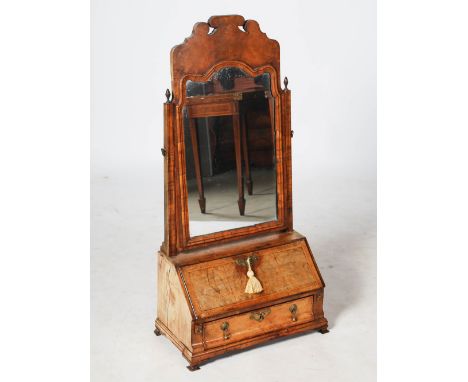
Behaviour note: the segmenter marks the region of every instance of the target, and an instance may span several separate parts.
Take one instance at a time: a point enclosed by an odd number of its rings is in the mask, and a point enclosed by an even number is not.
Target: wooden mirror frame
[[[191,36],[185,40],[183,44],[175,46],[171,51],[172,98],[170,90],[166,92],[167,101],[164,105],[164,147],[162,151],[164,156],[165,196],[165,238],[160,250],[170,257],[185,251],[205,246],[269,232],[293,231],[292,216],[291,144],[290,96],[286,77],[284,90],[280,85],[280,50],[278,42],[269,38],[261,31],[257,22],[253,20],[246,20],[237,14],[229,16],[213,16],[207,22],[195,23]],[[188,198],[186,180],[185,148],[182,111],[186,95],[186,81],[208,81],[214,72],[224,67],[238,67],[251,76],[256,76],[266,73],[270,73],[271,93],[274,98],[277,207],[277,220],[269,221],[249,226],[190,237],[189,230]]]

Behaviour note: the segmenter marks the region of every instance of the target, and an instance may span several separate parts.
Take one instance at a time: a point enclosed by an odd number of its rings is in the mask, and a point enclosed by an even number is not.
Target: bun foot
[[[325,334],[329,332],[330,331],[326,328],[328,327],[322,327],[324,328],[319,328],[318,330],[321,334]]]
[[[156,327],[154,331],[154,333],[156,336],[160,336],[162,334],[160,330]]]
[[[187,368],[188,370],[192,371],[192,372],[200,369],[201,368],[197,365],[188,365]]]

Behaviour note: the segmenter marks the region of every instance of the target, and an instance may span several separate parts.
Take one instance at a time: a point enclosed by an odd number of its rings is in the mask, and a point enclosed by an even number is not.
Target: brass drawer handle
[[[295,322],[297,321],[297,306],[298,305],[294,304],[289,307],[289,311],[290,311],[292,316],[291,317],[292,321]]]
[[[224,340],[228,340],[230,337],[230,335],[228,331],[229,325],[229,323],[227,322],[223,322],[220,327],[223,332],[223,336]]]
[[[263,321],[266,315],[268,315],[271,311],[271,309],[267,308],[262,311],[256,312],[251,313],[250,318],[259,322]]]

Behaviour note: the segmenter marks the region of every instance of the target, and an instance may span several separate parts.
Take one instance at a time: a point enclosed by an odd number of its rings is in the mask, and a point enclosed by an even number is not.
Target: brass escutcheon
[[[239,258],[235,259],[236,264],[240,266],[247,266],[247,259],[250,259],[250,264],[252,265],[256,262],[258,261],[258,257],[255,255],[251,255],[253,256],[249,256],[246,258]]]
[[[226,340],[230,338],[230,335],[228,331],[229,325],[229,323],[227,322],[223,322],[220,327],[223,332],[223,336],[224,340]]]
[[[298,305],[294,304],[289,307],[289,311],[290,311],[292,316],[291,318],[293,322],[297,321],[297,306]]]
[[[261,311],[251,313],[250,318],[259,322],[263,321],[266,315],[268,315],[271,311],[272,310],[268,308]]]

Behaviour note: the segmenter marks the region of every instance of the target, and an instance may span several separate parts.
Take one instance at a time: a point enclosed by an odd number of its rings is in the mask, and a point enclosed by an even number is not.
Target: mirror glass
[[[274,101],[270,87],[271,79],[268,73],[253,77],[238,68],[226,67],[215,72],[207,82],[186,81],[186,99],[183,108],[183,115],[189,219],[190,237],[253,225],[277,219],[277,203],[274,108]]]

